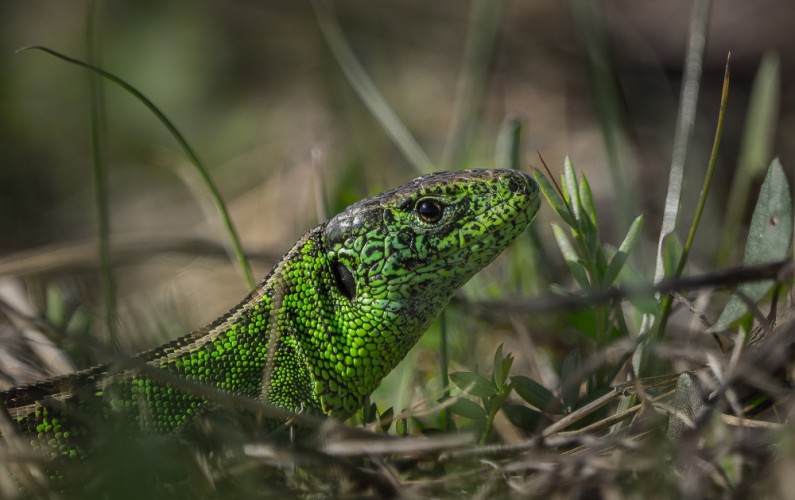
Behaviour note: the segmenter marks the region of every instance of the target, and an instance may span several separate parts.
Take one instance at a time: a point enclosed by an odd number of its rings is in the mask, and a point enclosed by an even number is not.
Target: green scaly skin
[[[236,307],[206,327],[160,347],[140,354],[139,359],[182,378],[211,385],[218,389],[264,401],[291,411],[348,418],[404,356],[461,285],[498,255],[528,226],[539,208],[538,186],[527,174],[509,170],[472,170],[436,173],[420,177],[397,189],[360,201],[302,237],[251,294]],[[90,411],[93,418],[113,418],[124,416],[142,431],[160,433],[177,432],[210,405],[206,399],[183,392],[130,370],[113,373],[106,365],[2,393],[0,400],[23,434],[29,436],[34,447],[47,450],[54,456],[83,456],[81,444],[90,433],[89,426],[81,425],[80,410]]]

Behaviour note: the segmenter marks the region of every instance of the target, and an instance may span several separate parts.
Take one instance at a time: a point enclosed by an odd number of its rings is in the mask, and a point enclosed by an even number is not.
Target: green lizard
[[[220,390],[261,400],[289,411],[348,418],[406,354],[459,287],[506,248],[530,224],[540,204],[536,183],[527,175],[513,170],[471,170],[427,174],[391,191],[358,202],[301,238],[246,299],[209,325],[172,342],[140,354],[138,360],[176,376],[209,385]],[[105,365],[0,393],[0,401],[22,435],[29,436],[32,446],[56,456],[82,456],[91,427],[80,420],[89,411],[92,418],[127,418],[143,431],[159,433],[177,432],[211,404],[205,398],[182,391],[133,369],[114,370]]]

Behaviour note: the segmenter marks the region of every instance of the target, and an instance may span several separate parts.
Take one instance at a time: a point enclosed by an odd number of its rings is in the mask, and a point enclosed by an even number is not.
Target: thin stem
[[[693,244],[700,220],[705,206],[714,172],[722,137],[725,120],[725,113],[727,104],[730,78],[730,54],[728,54],[726,63],[722,90],[720,107],[713,145],[704,181],[695,214],[691,224],[681,257],[673,276],[674,280],[682,275],[691,249]],[[654,338],[654,340],[659,340],[664,337],[673,302],[673,294],[667,294],[662,301],[662,310]],[[647,376],[651,373],[641,372],[641,376]],[[642,363],[640,368],[646,368],[646,363]]]

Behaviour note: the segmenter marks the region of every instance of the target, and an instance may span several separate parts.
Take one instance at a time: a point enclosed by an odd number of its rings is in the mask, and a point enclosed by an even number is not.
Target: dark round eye
[[[435,200],[431,199],[423,199],[418,202],[416,206],[417,213],[424,222],[429,223],[435,223],[440,221],[443,215],[443,208],[442,204]]]

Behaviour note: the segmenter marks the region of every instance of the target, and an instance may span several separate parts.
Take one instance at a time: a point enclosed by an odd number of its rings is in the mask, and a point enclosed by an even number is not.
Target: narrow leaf
[[[579,194],[582,208],[585,212],[585,214],[594,228],[598,228],[597,217],[591,189],[588,181],[585,175],[581,173],[579,184]]]
[[[480,375],[476,373],[468,372],[455,372],[450,374],[450,380],[461,389],[474,396],[486,398],[494,395],[497,391],[493,383]]]
[[[503,360],[503,346],[501,343],[494,354],[493,367],[493,382],[497,387],[501,387],[502,383],[503,370],[502,358]]]
[[[569,226],[576,227],[576,224],[571,213],[564,200],[550,182],[543,172],[536,169],[532,173],[533,178],[538,184],[542,194],[555,213]]]
[[[485,420],[487,415],[485,410],[475,403],[467,399],[457,399],[449,408],[450,412],[472,420]]]
[[[579,192],[576,174],[572,163],[569,157],[567,156],[564,161],[564,174],[563,178],[564,190],[564,194],[566,195],[572,209],[575,220],[580,221],[582,217],[581,210],[581,205],[579,197]]]
[[[582,288],[586,289],[590,288],[590,283],[588,279],[587,272],[570,241],[561,227],[553,223],[552,225],[553,233],[563,256],[574,277]]]
[[[562,409],[560,403],[551,391],[532,379],[525,376],[518,375],[510,378],[514,386],[514,390],[521,398],[534,407],[542,411],[553,413],[560,413]]]
[[[791,241],[793,228],[792,205],[789,187],[784,171],[777,157],[772,161],[760,190],[760,194],[751,221],[745,251],[744,264],[749,265],[767,263],[782,260],[787,257]],[[746,313],[748,309],[744,302],[737,296],[732,296],[718,320],[708,331],[720,331],[727,328]],[[760,282],[742,284],[737,289],[756,302],[765,295],[773,285],[772,279]]]
[[[640,235],[643,224],[643,216],[638,216],[631,225],[628,232],[615,255],[613,256],[603,277],[603,286],[611,286],[617,277],[625,264],[629,255],[637,242]]]

